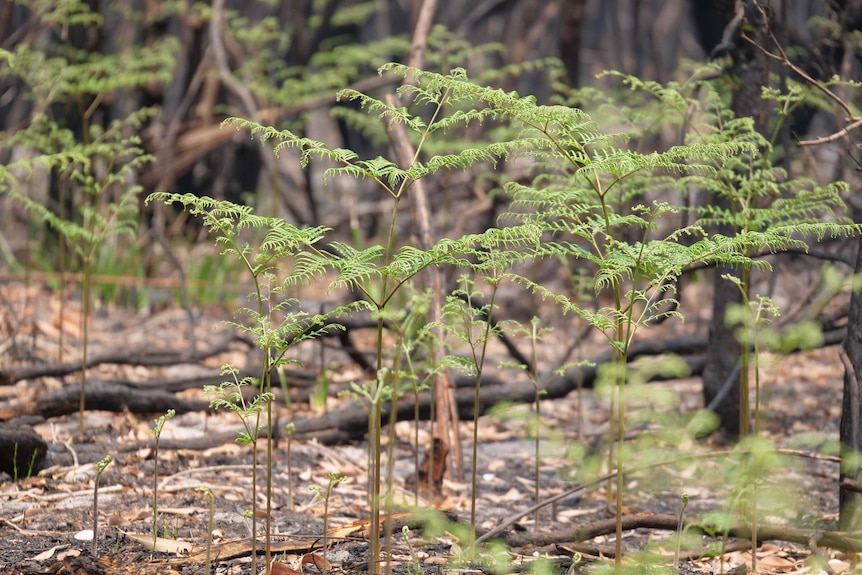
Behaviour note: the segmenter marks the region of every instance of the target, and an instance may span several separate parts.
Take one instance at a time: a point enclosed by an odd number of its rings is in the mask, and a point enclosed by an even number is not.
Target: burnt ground
[[[191,408],[206,404],[200,386],[182,383],[217,380],[221,364],[254,365],[254,347],[222,328],[212,329],[219,316],[199,313],[195,331],[199,349],[223,345],[218,352],[196,361],[152,365],[104,363],[87,370],[90,386],[119,385],[153,394],[158,390],[173,394],[183,411],[165,424],[158,453],[158,477],[152,430],[154,419],[164,412],[93,410],[86,412],[84,439],[78,437],[78,414],[68,407],[47,414],[38,410],[52,393],[79,387],[79,374],[31,377],[0,388],[0,413],[16,425],[31,427],[49,446],[43,469],[33,476],[19,468],[17,479],[0,475],[0,573],[42,574],[155,573],[204,573],[209,513],[208,499],[195,488],[207,487],[214,496],[212,567],[215,573],[250,573],[252,459],[250,447],[232,440],[239,423],[235,413]],[[780,359],[764,370],[765,416],[760,436],[798,451],[791,463],[774,463],[758,484],[766,514],[760,527],[773,537],[758,549],[759,572],[836,573],[855,565],[855,555],[817,543],[837,518],[837,463],[807,455],[826,452],[837,439],[842,369],[836,345]],[[506,412],[484,415],[480,420],[475,524],[479,535],[495,529],[510,544],[509,569],[523,570],[541,554],[550,558],[553,571],[578,571],[586,565],[608,564],[614,542],[606,481],[597,482],[533,513],[513,518],[535,502],[535,459],[528,404]],[[274,572],[362,572],[368,568],[367,440],[338,441],[332,435],[308,433],[290,440],[282,434],[274,443],[271,523],[273,556],[280,562]],[[728,449],[711,438],[676,445],[672,453],[692,456],[665,466],[647,467],[624,477],[627,564],[637,565],[643,549],[650,549],[652,565],[673,566],[676,543],[673,524],[680,513],[683,492],[689,497],[683,520],[709,526],[720,509],[741,509],[745,490],[733,485],[733,469],[745,458],[708,457],[703,454]],[[417,513],[396,516],[389,566],[397,573],[474,571],[482,565],[458,560],[465,544],[454,536],[469,525],[471,509],[470,464],[472,424],[461,423],[463,475],[450,465],[439,499],[423,503],[442,512],[446,525],[430,525]],[[0,286],[4,303],[0,321],[6,339],[0,359],[5,374],[58,364],[81,356],[80,306],[67,301],[61,325],[58,299],[48,289],[11,283]],[[543,430],[539,475],[541,502],[605,473],[599,459],[572,450],[583,443],[601,453],[608,424],[608,401],[589,390],[540,403]],[[143,315],[114,309],[97,309],[91,325],[91,356],[124,349],[172,352],[189,347],[184,311],[171,308]],[[643,395],[630,398],[632,457],[645,460],[673,443],[672,437],[661,439],[661,426],[691,414],[702,404],[697,378],[646,384]],[[324,350],[333,392],[323,405],[313,406],[298,394],[288,406],[279,392],[276,413],[279,424],[322,416],[355,400],[334,394],[363,375],[333,344]],[[717,549],[716,540],[696,531],[681,544],[680,572],[719,573],[751,563],[744,539],[731,539],[723,557],[703,556]],[[395,426],[393,481],[398,511],[418,501],[405,486],[429,442],[427,422],[419,424],[419,454],[414,449],[415,424],[405,420]],[[93,530],[95,463],[109,454],[114,459],[100,477],[98,493],[98,558],[92,554],[87,530]],[[290,384],[301,390],[314,380],[320,348],[311,346]],[[156,550],[152,551],[153,482],[157,482]],[[326,500],[320,496],[334,472],[344,479]],[[326,525],[327,566],[307,554],[322,549]],[[371,337],[356,336],[357,347],[372,347]],[[259,480],[257,499],[265,509],[264,483]]]

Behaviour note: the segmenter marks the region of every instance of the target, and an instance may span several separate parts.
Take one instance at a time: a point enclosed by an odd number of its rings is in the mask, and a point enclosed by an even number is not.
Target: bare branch
[[[804,146],[818,145],[828,143],[839,139],[845,136],[849,136],[851,131],[856,129],[862,126],[862,117],[856,119],[849,124],[838,131],[826,136],[810,140],[797,140],[797,145]]]
[[[821,92],[838,105],[845,112],[845,120],[849,124],[830,135],[812,140],[797,141],[797,145],[802,146],[825,144],[836,140],[848,135],[853,130],[862,126],[862,117],[855,115],[852,109],[848,103],[824,84],[814,78],[801,68],[792,62],[781,44],[777,39],[770,25],[766,10],[759,2],[755,0],[754,4],[761,16],[764,28],[764,32],[773,44],[778,54],[773,53],[762,46],[755,40],[742,32],[741,36],[754,47],[767,57],[782,64],[800,77],[808,84]]]

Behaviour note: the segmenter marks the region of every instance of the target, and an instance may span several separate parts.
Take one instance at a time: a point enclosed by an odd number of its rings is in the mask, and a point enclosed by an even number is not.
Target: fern
[[[369,434],[379,437],[383,402],[398,398],[400,379],[419,380],[417,374],[402,369],[402,362],[413,362],[409,350],[438,328],[473,348],[473,360],[450,356],[431,369],[450,367],[481,376],[479,347],[488,340],[474,338],[475,323],[458,299],[473,293],[471,279],[447,305],[445,321],[430,324],[413,340],[415,315],[391,309],[422,271],[451,268],[486,281],[493,292],[502,280],[513,281],[537,296],[555,302],[563,314],[573,314],[606,337],[613,361],[601,374],[614,384],[612,444],[623,445],[627,386],[641,377],[627,362],[640,328],[665,319],[685,319],[675,285],[690,269],[721,264],[768,272],[771,264],[763,254],[806,248],[808,242],[860,232],[842,217],[844,184],[817,186],[805,179],[791,180],[770,162],[771,147],[747,119],[735,119],[721,104],[721,97],[709,84],[698,81],[662,85],[617,74],[608,75],[628,88],[626,105],[616,106],[608,96],[584,90],[559,101],[596,103],[602,123],[584,110],[566,104],[540,105],[535,98],[477,83],[460,67],[446,74],[387,63],[378,72],[411,79],[399,91],[401,100],[397,106],[354,90],[343,90],[338,98],[359,104],[369,122],[357,122],[379,137],[378,127],[403,126],[413,143],[415,156],[405,165],[384,157],[362,158],[353,151],[329,146],[290,129],[282,129],[239,118],[229,118],[223,125],[247,132],[278,154],[295,149],[302,166],[319,159],[334,163],[324,177],[350,177],[376,183],[392,200],[389,238],[367,248],[328,239],[331,230],[322,227],[298,228],[277,219],[260,217],[243,207],[191,196],[155,195],[151,198],[180,203],[201,217],[229,254],[245,262],[255,281],[271,282],[288,261],[286,277],[279,286],[257,291],[258,310],[247,311],[243,324],[259,337],[264,349],[280,350],[266,361],[281,362],[283,350],[336,328],[326,316],[305,316],[292,300],[271,299],[301,282],[328,280],[327,290],[349,290],[359,300],[338,313],[369,311],[378,323],[377,374],[353,391],[369,411]],[[504,164],[526,166],[528,176],[500,184],[509,204],[497,225],[478,233],[440,239],[424,249],[400,239],[395,224],[401,202],[420,180],[448,171],[478,170]],[[571,293],[555,291],[523,273],[531,261],[556,258],[579,273],[590,274],[594,294],[590,303]],[[644,153],[638,147],[643,133],[672,121],[685,132],[680,144]],[[369,496],[373,521],[379,517],[380,453],[372,438]],[[730,209],[709,205],[681,208],[679,199],[697,189],[728,197]],[[607,466],[618,471],[614,493],[618,517],[622,512],[624,453],[610,451]],[[383,324],[388,322],[400,343],[384,362]],[[494,139],[477,137],[466,143],[457,139],[479,125]],[[242,243],[246,229],[264,234],[257,244]],[[717,224],[730,225],[737,232],[729,236],[713,232]],[[499,327],[486,325],[484,339],[493,336]],[[450,323],[459,313],[463,327],[455,330]],[[604,121],[618,128],[614,133],[601,128]],[[644,112],[627,104],[648,102]],[[284,321],[270,326],[275,310]],[[679,224],[682,214],[692,218],[691,224]],[[538,375],[530,374],[539,394]],[[376,561],[376,547],[372,546],[371,561]]]

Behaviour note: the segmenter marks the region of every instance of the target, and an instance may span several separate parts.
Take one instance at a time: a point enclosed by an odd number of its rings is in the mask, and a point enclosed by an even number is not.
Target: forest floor
[[[45,468],[31,478],[20,468],[18,480],[0,474],[0,574],[204,573],[210,504],[197,488],[204,486],[214,494],[213,573],[251,573],[251,448],[232,440],[240,420],[231,412],[194,409],[207,403],[200,388],[184,382],[219,381],[218,369],[227,362],[243,368],[254,359],[254,348],[224,327],[213,330],[218,315],[200,314],[195,321],[198,347],[218,351],[198,360],[157,365],[102,363],[87,371],[94,394],[104,385],[148,393],[165,392],[176,398],[179,413],[165,424],[156,453],[151,429],[162,408],[140,413],[138,409],[86,411],[84,440],[79,439],[76,404],[39,413],[46,397],[80,386],[78,373],[21,379],[0,388],[0,417],[32,427],[49,445]],[[579,436],[590,442],[602,437],[608,425],[608,401],[587,390],[540,403],[544,432],[539,469],[539,501],[560,495],[557,503],[523,515],[536,501],[535,442],[529,433],[530,405],[481,416],[478,433],[476,528],[479,535],[495,529],[511,548],[506,556],[510,571],[526,571],[539,555],[548,556],[552,572],[577,572],[585,565],[612,564],[614,534],[606,481],[580,491],[574,489],[584,477],[569,448]],[[282,435],[274,442],[271,523],[274,573],[362,572],[367,569],[367,441],[339,441],[310,434],[290,440]],[[826,459],[798,457],[796,466],[781,466],[774,479],[786,489],[784,516],[770,518],[762,532],[775,535],[758,548],[758,572],[837,573],[854,568],[857,555],[822,544],[821,536],[837,519],[837,463]],[[720,466],[685,465],[624,478],[627,565],[647,560],[638,552],[648,547],[654,562],[669,567],[675,563],[676,525],[686,493],[685,523],[708,523],[709,513],[723,508],[739,494],[722,484]],[[813,450],[837,439],[843,371],[836,345],[786,357],[770,370],[768,410],[760,435],[783,447]],[[71,299],[63,308],[52,290],[12,282],[0,285],[0,366],[5,374],[59,364],[81,357],[80,305]],[[389,568],[395,573],[478,572],[489,567],[452,559],[464,551],[453,533],[470,524],[472,424],[460,424],[463,469],[449,467],[439,499],[425,503],[442,511],[449,522],[435,535],[423,530],[424,516],[413,512],[395,517]],[[146,314],[96,309],[90,327],[91,357],[129,350],[171,353],[190,347],[184,310],[170,308]],[[724,554],[715,555],[716,542],[697,532],[682,545],[680,573],[741,573],[752,560],[744,539],[731,539]],[[420,425],[418,454],[414,449],[415,424],[404,420],[396,425],[396,441],[392,448],[393,484],[405,504],[417,501],[404,485],[429,442],[426,422]],[[647,384],[651,395],[665,393],[674,400],[665,413],[692,414],[701,404],[699,378],[688,378]],[[296,399],[287,406],[280,394],[276,414],[280,422],[319,417],[356,400],[331,394],[323,406]],[[333,344],[325,350],[333,390],[361,379],[362,373]],[[92,552],[95,463],[109,454],[114,460],[99,477],[97,558]],[[310,385],[320,347],[310,347],[297,380],[296,386]],[[325,502],[321,496],[334,472],[344,479]],[[690,448],[700,454],[725,448],[707,439]],[[322,550],[324,526],[328,529],[326,565],[309,553]],[[157,482],[156,548],[153,552],[153,484]],[[259,480],[257,499],[265,507],[265,484]],[[633,435],[650,427],[646,424],[632,427]],[[373,344],[357,337],[358,348]]]

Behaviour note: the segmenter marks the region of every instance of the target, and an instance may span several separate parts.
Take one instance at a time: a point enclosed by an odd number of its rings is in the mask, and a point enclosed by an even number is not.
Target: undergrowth
[[[390,533],[381,541],[382,528],[396,507],[392,465],[397,401],[415,401],[414,452],[419,454],[419,402],[455,371],[474,380],[470,529],[458,528],[436,516],[427,530],[459,533],[464,556],[452,560],[503,570],[508,560],[499,542],[476,537],[477,457],[481,391],[489,366],[488,345],[505,334],[529,342],[529,356],[494,367],[524,376],[534,392],[532,413],[535,499],[542,498],[538,470],[543,445],[557,441],[543,431],[539,401],[550,382],[586,365],[586,356],[547,366],[536,352],[553,322],[537,316],[524,322],[498,321],[502,285],[603,338],[610,360],[597,366],[596,393],[608,409],[611,423],[604,438],[581,437],[562,446],[571,463],[570,479],[597,492],[604,485],[606,502],[617,519],[613,570],[667,568],[667,559],[652,551],[625,556],[622,529],[630,479],[688,502],[684,483],[694,465],[708,472],[698,481],[725,494],[727,504],[704,521],[718,538],[740,521],[749,527],[755,544],[759,522],[791,510],[786,486],[775,471],[793,467],[760,432],[769,411],[760,358],[765,350],[778,355],[818,343],[816,331],[808,322],[780,332],[767,324],[779,311],[767,294],[752,294],[754,276],[771,274],[771,255],[788,250],[806,251],[813,242],[860,232],[844,216],[847,185],[792,177],[773,164],[773,143],[756,132],[752,119],[732,116],[720,87],[697,70],[686,82],[663,85],[612,72],[603,77],[609,91],[560,89],[552,105],[492,85],[510,69],[473,78],[452,63],[471,54],[467,47],[439,28],[432,34],[430,63],[446,73],[383,63],[378,72],[405,79],[395,96],[377,97],[352,89],[339,91],[338,119],[377,145],[391,144],[392,155],[371,157],[304,136],[296,123],[276,126],[249,120],[257,111],[226,120],[222,128],[247,132],[276,156],[294,155],[302,167],[327,165],[321,185],[353,178],[373,187],[388,201],[377,240],[366,241],[351,223],[352,238],[345,241],[323,224],[319,192],[307,192],[313,225],[300,225],[302,209],[289,205],[292,220],[272,215],[272,202],[258,197],[257,208],[189,193],[153,192],[146,201],[178,206],[199,220],[221,250],[220,258],[195,260],[190,271],[195,280],[244,282],[252,291],[230,324],[255,342],[262,354],[254,376],[241,378],[238,366],[223,367],[224,383],[205,389],[213,408],[233,411],[243,424],[238,440],[252,451],[251,495],[252,571],[257,573],[257,537],[262,530],[266,571],[270,572],[276,429],[290,428],[277,420],[272,379],[297,362],[297,347],[345,328],[340,323],[362,316],[375,324],[373,374],[357,378],[349,393],[368,411],[369,574],[390,570]],[[174,44],[165,40],[122,60],[78,53],[48,55],[25,46],[3,53],[3,74],[32,88],[36,105],[27,127],[4,139],[3,150],[23,149],[26,155],[0,168],[0,189],[61,237],[83,279],[84,363],[81,379],[79,434],[84,435],[87,332],[93,272],[113,274],[109,252],[135,233],[141,188],[132,177],[152,159],[132,133],[155,113],[145,109],[103,126],[92,120],[105,94],[170,79]],[[755,423],[736,448],[704,455],[697,439],[714,424],[707,413],[679,414],[671,397],[646,385],[653,377],[683,377],[689,368],[681,358],[632,361],[644,331],[662,322],[682,322],[690,311],[678,288],[690,274],[720,265],[731,266],[740,273],[726,277],[741,289],[745,305],[733,313],[743,347],[742,390],[753,377],[754,400],[742,393],[741,419]],[[375,64],[407,52],[403,39],[387,39],[368,48],[340,43],[301,66],[290,66],[274,57],[284,37],[271,18],[252,26],[231,12],[226,24],[250,56],[235,75],[263,101],[276,106],[331,93]],[[482,230],[464,233],[443,214],[443,176],[464,173],[490,182],[502,215]],[[67,101],[79,106],[86,121],[80,132],[61,124],[50,105]],[[310,284],[349,303],[313,308],[302,296]],[[546,281],[534,273],[546,261],[569,271],[569,285]],[[85,26],[100,19],[82,3],[66,6],[68,20]],[[37,194],[36,180],[47,174],[56,180],[60,196],[55,204]],[[672,126],[679,135],[674,145],[655,147],[655,133]],[[401,227],[409,207],[422,232]],[[346,23],[362,22],[362,9],[342,14]],[[195,15],[211,18],[209,6],[194,4]],[[545,67],[553,76],[555,64],[542,61],[524,67]],[[156,493],[154,488],[152,536],[156,536]],[[391,425],[386,457],[382,433]],[[331,475],[325,499],[340,479]],[[679,533],[678,549],[692,541]],[[106,289],[101,297],[110,300],[120,296]],[[144,257],[128,249],[130,263]],[[60,258],[61,281],[69,263]],[[420,569],[411,550],[411,571]],[[201,299],[214,295],[203,286]]]
[[[767,254],[808,247],[806,241],[855,233],[858,229],[841,218],[843,183],[820,187],[807,180],[791,180],[769,164],[769,144],[755,132],[751,119],[733,119],[709,84],[693,82],[684,94],[680,86],[665,87],[624,76],[622,81],[656,100],[687,129],[684,143],[643,154],[632,143],[644,130],[640,117],[627,116],[632,131],[607,134],[582,108],[566,105],[539,105],[534,98],[475,84],[461,68],[444,75],[389,63],[380,70],[412,78],[398,93],[408,108],[348,90],[340,98],[355,101],[385,125],[402,124],[411,136],[416,153],[406,166],[384,157],[362,159],[357,153],[243,119],[228,119],[225,126],[248,131],[279,154],[295,147],[303,163],[322,158],[336,164],[325,175],[329,179],[346,176],[373,181],[392,197],[389,235],[383,243],[362,248],[326,238],[328,230],[321,228],[296,229],[282,220],[253,216],[251,209],[188,195],[154,194],[151,199],[182,203],[224,238],[224,229],[263,228],[264,263],[247,266],[252,275],[282,259],[292,260],[278,297],[286,297],[291,285],[329,278],[328,291],[347,290],[359,299],[345,314],[367,310],[377,321],[377,376],[354,385],[354,394],[368,408],[371,529],[370,573],[380,570],[378,536],[382,496],[380,436],[384,405],[396,402],[403,393],[397,382],[416,380],[418,375],[405,371],[401,344],[391,354],[385,340],[386,324],[398,325],[406,316],[391,304],[429,266],[465,275],[466,283],[452,292],[446,330],[473,351],[465,356],[450,356],[441,368],[458,368],[475,377],[478,394],[485,361],[484,345],[502,326],[491,323],[496,285],[509,281],[558,305],[561,314],[573,314],[606,338],[612,360],[600,367],[597,388],[609,401],[614,430],[605,443],[605,468],[614,471],[607,495],[617,517],[623,517],[626,470],[676,457],[696,439],[684,422],[651,421],[659,427],[631,442],[625,435],[632,422],[628,404],[639,397],[649,377],[685,375],[684,363],[668,360],[633,366],[628,357],[641,329],[664,320],[683,321],[686,311],[675,296],[677,282],[690,270],[725,263],[743,270],[743,278],[729,278],[742,285],[751,272],[770,272]],[[501,163],[526,165],[530,177],[502,185],[510,206],[497,225],[479,233],[439,239],[425,249],[395,235],[398,208],[416,183],[431,174]],[[741,489],[733,491],[731,510],[756,527],[758,503],[766,496],[763,469],[775,469],[774,449],[755,437],[756,444],[742,443],[735,477]],[[592,275],[593,299],[588,302],[543,284],[524,273],[531,261],[559,259]],[[493,141],[477,141],[448,153],[424,154],[426,143],[438,137],[451,142],[464,129],[482,123],[496,125]],[[258,309],[243,328],[268,342],[267,323],[283,304],[279,301]],[[722,211],[711,202],[687,209],[678,202],[695,189],[731,198],[731,209]],[[490,287],[490,303],[483,313],[467,312],[476,280]],[[622,524],[617,521],[615,570],[623,569]],[[714,233],[715,224],[730,222],[737,230],[732,237]],[[242,258],[253,249],[231,242],[229,252]],[[542,387],[535,364],[528,372],[539,396]],[[526,329],[534,342],[539,336],[535,320]],[[277,365],[267,359],[261,380]],[[686,210],[689,223],[681,224],[680,213]],[[747,486],[759,484],[754,498]],[[254,300],[267,301],[259,289]],[[408,334],[412,330],[395,328],[395,333]],[[697,118],[686,112],[696,106]],[[602,101],[604,114],[612,104]]]

